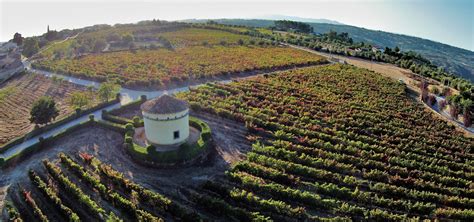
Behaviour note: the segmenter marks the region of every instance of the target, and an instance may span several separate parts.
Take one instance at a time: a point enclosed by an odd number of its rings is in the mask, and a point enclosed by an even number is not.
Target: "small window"
[[[180,131],[174,131],[174,139],[178,139],[180,137],[179,132]]]

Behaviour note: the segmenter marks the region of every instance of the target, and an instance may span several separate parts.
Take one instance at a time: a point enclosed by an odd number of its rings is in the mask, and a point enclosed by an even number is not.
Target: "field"
[[[34,101],[43,96],[50,96],[56,101],[59,112],[59,116],[55,119],[60,119],[74,112],[74,110],[67,102],[69,97],[73,92],[87,90],[83,87],[80,87],[76,85],[42,76],[43,75],[23,74],[1,85],[0,86],[0,146],[15,138],[26,134],[34,129],[34,124],[31,124],[29,120],[31,107]],[[91,103],[94,104],[98,104],[98,100]]]
[[[56,55],[54,54],[59,54],[63,57],[73,57],[77,56],[77,49],[83,46],[89,47],[93,47],[93,45],[88,45],[88,43],[93,43],[98,40],[104,40],[108,42],[107,38],[111,35],[114,34],[118,35],[119,39],[122,35],[129,34],[135,34],[140,36],[150,34],[155,35],[161,32],[178,30],[182,28],[184,25],[165,24],[160,25],[127,25],[115,27],[106,26],[101,28],[97,27],[90,29],[85,29],[81,31],[78,35],[70,38],[66,40],[60,40],[51,42],[46,46],[40,50],[40,53],[36,57],[43,59],[53,59]]]
[[[402,221],[410,218],[453,219],[470,221],[474,219],[473,156],[474,140],[465,137],[406,96],[404,86],[370,71],[345,65],[331,65],[332,66],[303,68],[276,75],[271,75],[225,85],[219,84],[209,84],[181,96],[190,101],[192,109],[210,113],[244,122],[252,134],[249,138],[256,141],[251,152],[247,153],[247,159],[237,164],[228,172],[225,180],[206,183],[204,187],[221,201],[236,207],[243,207],[252,212],[259,212],[276,220],[307,219],[317,217],[338,217],[387,221]]]
[[[119,79],[125,86],[160,86],[175,82],[217,77],[229,74],[235,74],[253,71],[293,67],[299,65],[319,64],[324,62],[323,58],[314,54],[286,47],[260,46],[196,46],[177,49],[173,51],[165,49],[151,50],[140,50],[136,52],[117,52],[91,55],[76,59],[47,60],[39,61],[34,66],[38,68],[60,73],[65,73],[76,76],[103,81],[110,79]]]
[[[87,126],[56,140],[41,151],[19,163],[14,167],[3,169],[0,178],[0,190],[7,184],[16,184],[9,187],[8,192],[7,202],[14,205],[24,221],[31,221],[38,217],[37,211],[50,221],[69,221],[73,218],[78,218],[82,221],[105,221],[112,212],[118,217],[126,221],[158,221],[162,218],[166,221],[181,220],[187,221],[212,220],[217,217],[201,209],[208,207],[197,200],[203,201],[206,196],[197,192],[202,182],[215,177],[222,177],[229,164],[240,159],[242,149],[251,148],[243,135],[245,131],[244,125],[228,120],[204,116],[200,118],[208,122],[213,129],[213,135],[216,145],[214,154],[207,161],[188,167],[173,169],[155,169],[144,167],[131,160],[123,148],[123,134],[98,126]],[[29,198],[25,201],[23,189],[29,193]],[[94,155],[93,161],[89,161],[88,155]],[[0,192],[0,207],[4,198]],[[30,173],[28,169],[33,169],[35,173]],[[89,154],[81,157],[81,153]],[[31,204],[31,198],[36,204]]]
[[[224,77],[228,78],[238,74],[249,74],[254,71],[265,71],[291,68],[295,66],[324,63],[324,59],[317,55],[287,47],[277,46],[270,41],[241,34],[237,30],[221,27],[192,26],[181,24],[161,24],[156,26],[138,25],[108,28],[81,33],[75,38],[53,44],[40,53],[37,60],[32,65],[36,68],[98,81],[117,80],[124,86],[131,88],[161,88],[182,85],[187,82]],[[108,43],[105,47],[108,52],[96,51],[90,51],[94,46],[96,42],[102,40]],[[119,39],[124,35],[132,35],[134,40],[130,43],[125,44]],[[131,43],[135,49],[128,48]],[[117,38],[120,40],[108,40]]]
[[[203,45],[204,42],[210,45],[217,45],[222,43],[229,44],[237,44],[240,39],[245,42],[249,42],[252,38],[246,35],[240,35],[218,30],[205,29],[199,28],[189,28],[187,29],[182,29],[177,31],[171,32],[166,32],[158,34],[157,36],[161,36],[165,38],[170,40],[172,44],[176,47],[185,47],[199,45]]]
[[[473,140],[465,137],[443,122],[437,119],[420,105],[407,96],[403,85],[373,72],[347,65],[336,65],[308,67],[268,74],[226,84],[208,84],[178,95],[190,102],[191,114],[205,121],[211,127],[215,148],[208,158],[192,166],[163,169],[148,168],[131,159],[123,146],[124,134],[99,126],[88,126],[56,140],[34,155],[3,171],[0,181],[18,185],[8,188],[8,199],[26,221],[41,216],[50,220],[64,221],[78,218],[83,221],[102,220],[115,216],[126,221],[180,221],[214,220],[223,221],[274,221],[335,220],[405,221],[409,219],[450,219],[470,221],[474,218],[473,167]],[[140,106],[136,105],[113,114],[127,119],[135,115]]]
[[[43,59],[56,59],[57,55],[63,58],[73,58],[78,56],[77,49],[83,45],[99,40],[104,40],[108,43],[120,41],[118,39],[110,40],[110,36],[114,35],[120,37],[126,34],[133,35],[135,45],[139,47],[148,43],[157,45],[161,37],[171,42],[173,48],[179,48],[206,44],[209,45],[216,45],[223,44],[236,45],[240,39],[248,44],[250,40],[259,40],[246,35],[236,34],[222,30],[208,29],[201,27],[192,27],[188,25],[180,24],[162,24],[160,25],[139,25],[112,27],[104,28],[93,31],[87,31],[79,33],[78,35],[67,40],[56,41],[51,43],[43,48],[37,57]],[[128,46],[124,45],[121,51],[128,50]],[[93,45],[88,45],[88,47],[93,47]]]
[[[129,88],[158,89],[209,82],[177,96],[189,102],[191,115],[209,124],[212,139],[206,141],[206,153],[193,161],[151,166],[132,156],[135,146],[143,156],[152,153],[153,149],[132,144],[133,127],[144,127],[139,101],[114,111],[104,112],[100,121],[91,120],[63,133],[39,142],[33,153],[21,155],[0,170],[0,209],[6,205],[11,222],[17,214],[25,221],[314,221],[409,221],[413,220],[474,221],[474,139],[467,137],[419,103],[411,86],[399,82],[411,83],[410,73],[396,66],[337,56],[353,65],[331,64],[311,50],[278,45],[274,42],[235,33],[253,31],[237,27],[194,25],[154,22],[145,24],[93,27],[70,39],[50,45],[35,60],[32,67],[101,82],[114,80]],[[88,89],[55,79],[49,79],[41,75],[23,74],[0,86],[0,145],[29,132],[34,128],[28,121],[31,104],[42,95],[52,96],[58,104],[61,119],[75,111],[66,103],[72,93]],[[211,81],[246,76],[240,80],[218,83]],[[92,50],[99,39],[106,50]],[[126,44],[123,36],[134,38]],[[256,29],[267,34],[270,29]],[[7,220],[5,213],[0,219]]]

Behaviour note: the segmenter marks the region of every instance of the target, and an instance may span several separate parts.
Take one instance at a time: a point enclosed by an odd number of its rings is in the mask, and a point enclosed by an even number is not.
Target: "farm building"
[[[186,142],[189,136],[189,110],[187,102],[175,98],[166,94],[157,98],[147,101],[141,105],[141,109],[144,121],[145,135],[148,142],[154,145],[177,145]]]

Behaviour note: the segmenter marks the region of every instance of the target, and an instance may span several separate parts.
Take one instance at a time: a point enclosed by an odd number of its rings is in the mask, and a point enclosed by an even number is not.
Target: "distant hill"
[[[308,22],[313,28],[315,33],[325,33],[331,30],[338,32],[347,32],[356,41],[364,41],[382,47],[393,47],[398,46],[403,50],[412,50],[420,54],[429,59],[437,65],[445,68],[449,72],[467,79],[474,83],[474,52],[445,44],[421,38],[381,31],[377,31],[348,25],[320,23],[314,23]],[[273,26],[273,20],[257,19],[213,19],[220,24],[239,25],[259,27],[266,27]],[[185,20],[188,22],[205,22],[209,20]]]
[[[267,16],[263,16],[259,19],[272,20],[289,20],[302,22],[311,23],[322,23],[338,25],[344,25],[344,24],[337,21],[325,19],[304,18],[300,17],[293,16],[277,15],[269,15]]]

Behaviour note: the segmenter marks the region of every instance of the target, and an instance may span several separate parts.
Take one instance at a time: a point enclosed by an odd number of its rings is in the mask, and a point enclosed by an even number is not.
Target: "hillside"
[[[275,15],[269,15],[267,16],[263,16],[260,18],[258,19],[273,20],[289,20],[302,22],[311,23],[324,23],[338,25],[342,25],[344,24],[337,21],[326,19],[322,19],[307,18],[295,16]]]
[[[445,67],[447,71],[470,80],[472,82],[474,82],[474,52],[445,44],[429,40],[416,37],[391,33],[382,31],[378,31],[347,25],[340,25],[321,23],[309,23],[313,28],[315,33],[326,33],[332,30],[339,32],[347,32],[356,41],[361,41],[368,42],[375,45],[383,47],[393,47],[398,46],[403,50],[412,50],[419,53],[428,58],[437,65]],[[267,27],[273,25],[273,21],[269,20],[251,19],[253,20],[237,19],[217,19],[216,22],[224,24],[260,27]],[[185,20],[188,22],[205,22],[208,20]]]
[[[0,148],[0,213],[0,221],[146,221],[152,222],[175,221],[199,222],[204,221],[286,221],[290,222],[309,221],[341,222],[350,221],[474,221],[474,147],[473,130],[460,132],[461,121],[467,128],[472,125],[472,86],[444,73],[435,73],[424,64],[406,64],[426,59],[397,50],[382,52],[366,45],[364,53],[377,56],[382,62],[341,55],[350,64],[343,64],[339,51],[349,48],[347,32],[313,35],[309,24],[283,21],[275,26],[283,31],[211,24],[190,24],[153,20],[135,24],[97,25],[72,31],[67,35],[52,30],[40,37],[29,37],[31,53],[27,74],[12,79],[0,86],[0,112],[6,114],[0,121],[0,137],[12,142]],[[64,112],[73,114],[38,128],[32,134],[19,126],[32,126],[27,119],[32,101],[42,95],[50,95]],[[433,81],[424,81],[422,75],[450,81],[463,90],[457,91]],[[111,98],[117,99],[91,108],[86,101]],[[335,47],[327,52],[337,52],[327,58],[322,46]],[[403,68],[408,66],[421,75],[416,76]]]
[[[207,78],[218,78],[228,75],[236,75],[265,70],[287,69],[296,66],[303,66],[319,64],[326,61],[319,56],[287,47],[278,46],[272,42],[240,34],[232,33],[233,30],[218,30],[212,27],[193,27],[183,24],[164,23],[153,25],[134,25],[103,28],[95,31],[84,32],[75,39],[71,39],[52,46],[37,55],[38,60],[31,65],[35,68],[98,81],[117,80],[124,86],[134,88],[169,87],[175,84],[183,84],[189,81],[201,81]],[[129,42],[125,42],[120,35],[130,38]],[[76,48],[83,49],[80,54]]]

